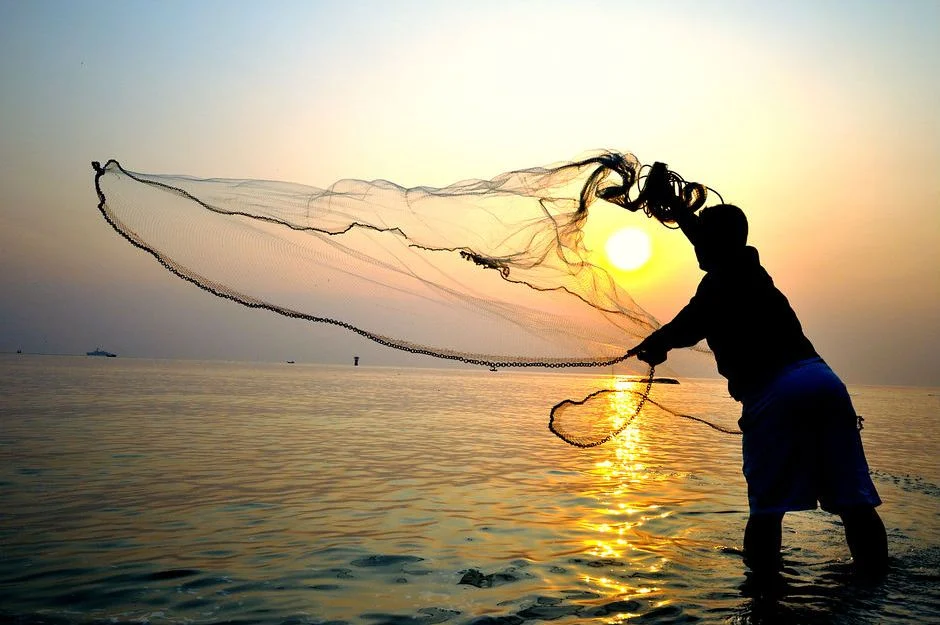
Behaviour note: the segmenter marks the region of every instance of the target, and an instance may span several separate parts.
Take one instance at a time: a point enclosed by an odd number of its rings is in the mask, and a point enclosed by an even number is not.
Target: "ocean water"
[[[662,413],[644,411],[620,437],[598,449],[582,450],[567,445],[547,431],[548,410],[559,400],[629,383],[606,375],[167,361],[10,355],[0,357],[0,620],[18,623],[326,623],[420,625],[439,623],[940,623],[940,449],[936,424],[940,389],[849,387],[866,427],[862,433],[888,532],[892,571],[880,582],[855,578],[838,518],[819,511],[787,514],[784,533],[785,584],[772,594],[755,594],[747,582],[740,547],[747,509],[738,438]],[[738,409],[718,380],[684,380],[680,386],[655,386],[655,399],[734,428]]]

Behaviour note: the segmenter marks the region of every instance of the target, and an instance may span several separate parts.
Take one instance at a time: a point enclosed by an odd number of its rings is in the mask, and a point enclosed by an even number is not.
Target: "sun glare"
[[[619,269],[627,271],[639,269],[650,259],[652,248],[649,236],[643,231],[636,228],[624,228],[613,233],[608,239],[605,246],[605,251],[608,259],[613,266]]]

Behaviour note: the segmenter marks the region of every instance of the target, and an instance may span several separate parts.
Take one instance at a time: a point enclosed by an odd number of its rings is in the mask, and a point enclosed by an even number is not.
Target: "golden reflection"
[[[669,563],[663,543],[669,542],[641,529],[649,520],[666,518],[671,512],[662,510],[661,504],[653,500],[653,491],[661,485],[661,477],[648,469],[650,453],[645,440],[642,413],[604,447],[608,455],[594,464],[595,487],[590,494],[599,502],[586,524],[592,535],[586,542],[586,552],[593,560],[593,564],[606,574],[596,576],[584,575],[582,581],[596,590],[621,599],[642,598],[657,606],[665,605],[669,600],[656,595],[663,589],[655,585],[642,583],[642,575],[634,576],[639,571],[656,573]],[[620,426],[629,421],[636,412],[641,384],[620,377],[613,387],[620,392],[607,394],[607,411],[612,424]],[[623,614],[616,623],[634,616]]]

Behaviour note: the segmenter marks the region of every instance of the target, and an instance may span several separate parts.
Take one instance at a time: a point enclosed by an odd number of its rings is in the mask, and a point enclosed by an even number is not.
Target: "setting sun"
[[[629,271],[642,267],[650,258],[652,251],[649,235],[643,231],[635,228],[624,228],[613,233],[608,239],[605,246],[605,252],[611,264],[618,269]]]

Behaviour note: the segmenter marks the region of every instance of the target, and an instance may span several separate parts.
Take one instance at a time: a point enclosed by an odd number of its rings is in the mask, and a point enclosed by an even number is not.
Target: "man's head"
[[[699,265],[706,272],[718,267],[727,259],[735,257],[746,246],[748,231],[747,219],[742,210],[736,206],[728,204],[720,204],[702,209],[699,214],[695,238],[695,250]]]

